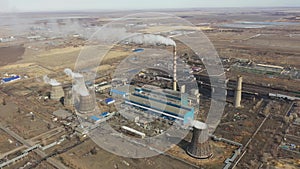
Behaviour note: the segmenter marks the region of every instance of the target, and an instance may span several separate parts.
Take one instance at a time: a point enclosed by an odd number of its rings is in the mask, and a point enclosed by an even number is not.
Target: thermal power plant
[[[192,139],[190,144],[187,148],[187,154],[191,156],[192,157],[199,159],[203,159],[210,158],[212,155],[211,147],[208,140],[209,136],[208,132],[208,128],[207,124],[197,121],[193,121],[192,125],[193,127],[193,134]]]
[[[52,87],[50,97],[51,99],[59,101],[63,96],[64,98],[64,92],[61,84],[56,84],[58,85],[52,85]]]
[[[84,96],[80,95],[79,100],[78,110],[80,114],[81,113],[84,114],[93,112],[93,110],[94,112],[96,107],[95,105],[95,101],[93,97],[91,96],[93,95],[88,95]]]
[[[64,88],[64,106],[69,106],[73,104],[72,87],[71,89],[71,87],[68,87]]]
[[[234,103],[234,107],[236,108],[241,107],[241,103],[242,91],[242,76],[239,75],[237,78],[236,88],[235,92]]]
[[[173,49],[173,90],[176,91],[177,91],[177,56],[176,56],[177,54],[176,50],[176,46],[174,46]]]

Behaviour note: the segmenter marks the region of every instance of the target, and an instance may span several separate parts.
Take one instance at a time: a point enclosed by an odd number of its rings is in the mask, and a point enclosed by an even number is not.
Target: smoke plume
[[[172,46],[176,46],[175,40],[174,42],[171,38],[168,38],[160,35],[146,34],[142,34],[140,35],[136,35],[138,36],[131,37],[126,40],[127,41],[130,43],[142,44],[157,45],[163,45]]]
[[[57,80],[53,79],[50,79],[46,74],[43,78],[44,82],[51,85],[52,86],[57,86],[61,84],[61,82],[60,84]]]
[[[77,93],[82,96],[88,96],[89,94],[89,92],[85,84],[84,78],[83,75],[79,74],[80,73],[75,73],[70,69],[65,69],[64,71],[66,75],[71,76],[74,81],[73,90]]]

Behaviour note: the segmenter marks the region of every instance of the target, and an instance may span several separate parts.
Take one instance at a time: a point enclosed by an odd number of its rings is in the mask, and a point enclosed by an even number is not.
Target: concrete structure
[[[68,88],[64,88],[64,106],[68,106],[73,105],[73,102],[72,89],[71,87],[66,87]]]
[[[296,118],[294,122],[292,123],[295,125],[296,125],[300,126],[300,118]]]
[[[54,111],[53,114],[55,116],[62,119],[65,119],[73,115],[72,114],[72,113],[69,112],[65,110],[59,109],[61,110]]]
[[[238,76],[237,79],[235,94],[234,99],[234,107],[236,108],[241,107],[241,106],[240,102],[241,104],[242,90],[242,76]]]
[[[193,134],[192,139],[190,144],[187,148],[187,154],[188,154],[192,157],[199,159],[203,159],[210,158],[212,155],[211,147],[208,140],[209,136],[208,131],[208,126],[204,123],[197,121],[193,121],[192,125],[193,127]]]
[[[91,96],[93,95],[89,95],[85,96],[80,96],[80,100],[78,108],[78,111],[83,114],[87,113],[91,113],[91,112],[95,111],[96,106],[95,105],[95,101],[93,97]]]
[[[200,104],[200,98],[201,94],[199,92],[196,96],[196,100],[197,104]]]
[[[52,85],[52,87],[50,97],[51,99],[59,101],[63,96],[64,98],[64,92],[62,87],[59,83],[59,85]]]
[[[122,126],[121,129],[131,135],[135,135],[141,137],[141,138],[145,138],[146,136],[146,134],[136,130],[132,128],[130,128],[126,126]]]
[[[183,93],[185,93],[186,89],[186,86],[184,85],[183,84],[180,88],[180,92]]]
[[[174,46],[173,49],[173,90],[176,91],[177,91],[177,58],[176,54],[177,56],[176,51],[176,46]]]

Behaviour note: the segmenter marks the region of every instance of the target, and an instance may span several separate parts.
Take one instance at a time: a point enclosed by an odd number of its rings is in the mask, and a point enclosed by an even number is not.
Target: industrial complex
[[[299,84],[300,70],[299,53],[300,29],[298,9],[283,8],[285,9],[249,9],[245,12],[225,9],[217,12],[209,9],[193,9],[171,10],[166,12],[176,15],[176,20],[185,19],[194,26],[170,24],[165,24],[175,19],[167,15],[153,18],[149,15],[130,16],[124,23],[119,18],[132,13],[128,11],[118,12],[23,13],[20,33],[16,33],[10,21],[0,25],[0,169],[154,169],[195,169],[199,168],[212,169],[283,169],[298,169],[300,165],[300,91]],[[187,45],[194,42],[199,34],[211,41],[209,45],[204,41],[199,42],[203,47]],[[0,13],[1,18],[10,20],[12,16]],[[100,28],[105,33],[100,36],[93,33]],[[111,23],[124,26],[114,28]],[[120,34],[127,37],[119,39]],[[218,72],[216,68],[221,68],[222,72]],[[210,46],[213,50],[206,51]],[[102,58],[95,57],[104,54]]]

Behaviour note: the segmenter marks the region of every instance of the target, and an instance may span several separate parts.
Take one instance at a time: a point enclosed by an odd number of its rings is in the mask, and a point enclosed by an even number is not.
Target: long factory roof
[[[194,108],[187,106],[183,106],[172,103],[173,104],[169,104],[164,101],[156,99],[144,97],[141,97],[141,95],[134,95],[132,94],[127,97],[127,101],[129,101],[135,103],[141,104],[142,106],[146,106],[160,111],[167,112],[170,114],[182,116],[182,117],[187,113],[194,110],[192,109]]]

